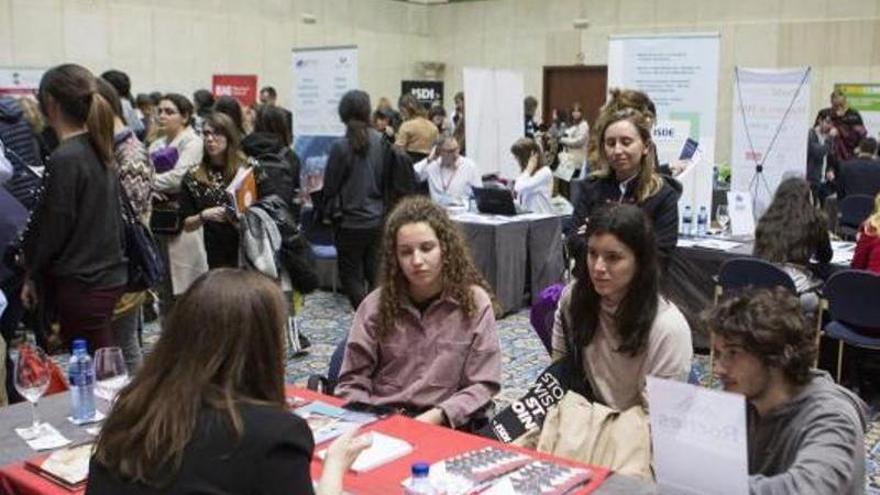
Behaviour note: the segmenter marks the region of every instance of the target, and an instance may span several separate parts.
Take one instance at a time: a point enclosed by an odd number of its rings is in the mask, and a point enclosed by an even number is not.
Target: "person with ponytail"
[[[127,281],[127,264],[124,252],[124,229],[121,216],[120,187],[113,150],[114,114],[109,102],[98,93],[95,75],[74,63],[51,68],[41,79],[38,96],[41,108],[61,142],[51,155],[45,171],[42,194],[23,239],[23,260],[27,277],[20,297],[26,307],[34,308],[38,303],[44,312],[52,302],[57,310],[62,340],[67,347],[76,338],[86,338],[89,350],[114,345],[110,325],[113,308],[125,289]]]
[[[335,142],[330,150],[326,168],[320,208],[323,218],[333,223],[337,253],[338,270],[343,291],[355,309],[374,286],[383,218],[385,213],[383,176],[384,152],[381,135],[370,126],[371,105],[369,95],[361,90],[351,90],[342,97],[338,109],[340,118],[346,127],[345,137]]]

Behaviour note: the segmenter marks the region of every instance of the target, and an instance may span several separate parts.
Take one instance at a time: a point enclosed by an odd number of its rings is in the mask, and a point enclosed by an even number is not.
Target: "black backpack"
[[[383,140],[384,163],[383,172],[383,189],[386,212],[390,212],[401,198],[416,193],[417,182],[411,158],[407,154]]]
[[[296,163],[290,164],[286,155],[278,153],[266,153],[255,157],[254,169],[258,198],[266,198],[273,195],[280,197],[294,212],[298,213],[297,195],[299,191],[297,187],[298,181],[296,176],[298,172],[298,159],[295,154],[291,153],[292,158]]]

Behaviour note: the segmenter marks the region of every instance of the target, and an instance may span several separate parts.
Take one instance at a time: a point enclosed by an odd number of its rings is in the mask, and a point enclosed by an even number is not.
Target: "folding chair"
[[[861,270],[843,270],[831,276],[825,285],[824,294],[832,320],[824,328],[826,336],[839,340],[836,378],[839,383],[842,371],[844,344],[865,349],[880,350],[880,275]]]
[[[846,239],[854,240],[859,228],[866,218],[872,213],[874,198],[868,195],[847,195],[839,204],[839,219],[837,231],[838,235]]]

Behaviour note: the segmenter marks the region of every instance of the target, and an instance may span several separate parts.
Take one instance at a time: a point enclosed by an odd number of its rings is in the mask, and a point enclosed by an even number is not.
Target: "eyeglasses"
[[[158,107],[157,110],[158,114],[173,115],[180,113],[175,109],[170,107]]]

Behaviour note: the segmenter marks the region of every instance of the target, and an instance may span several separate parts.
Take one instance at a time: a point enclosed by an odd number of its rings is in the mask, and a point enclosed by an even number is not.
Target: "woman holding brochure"
[[[487,411],[500,388],[501,372],[501,355],[490,289],[473,264],[462,236],[443,208],[423,196],[411,196],[402,200],[389,216],[384,229],[380,287],[367,296],[357,310],[345,349],[336,395],[350,400],[393,407],[424,422],[475,431],[486,423]]]
[[[255,272],[222,268],[203,275],[184,293],[169,315],[159,341],[129,385],[122,390],[100,432],[89,470],[87,494],[232,493],[271,494],[314,494],[310,466],[314,445],[312,434],[305,420],[289,412],[285,401],[283,328],[287,320],[287,307],[277,283]],[[343,474],[369,442],[369,437],[354,438],[351,431],[330,444],[317,491],[319,495],[341,495]]]
[[[190,232],[202,227],[209,269],[238,266],[239,234],[236,222],[228,209],[229,201],[226,190],[240,168],[246,166],[246,159],[240,150],[240,136],[232,120],[224,114],[216,112],[205,118],[203,130],[204,148],[204,157],[198,166],[192,169],[184,176],[180,198],[181,214],[184,219],[184,230]]]

